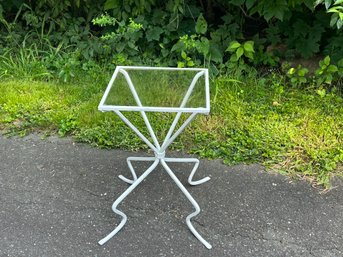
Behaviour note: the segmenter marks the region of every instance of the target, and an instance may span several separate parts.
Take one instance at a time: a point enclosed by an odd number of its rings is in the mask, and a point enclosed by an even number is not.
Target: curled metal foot
[[[192,224],[191,222],[191,218],[192,218],[199,214],[200,212],[200,208],[198,204],[194,205],[194,202],[193,205],[196,209],[197,210],[186,217],[186,223],[188,227],[194,235],[200,242],[204,244],[206,248],[211,249],[212,247],[212,245],[205,240],[196,230]]]
[[[189,184],[194,186],[197,185],[202,184],[210,180],[210,177],[206,177],[196,181],[193,181],[193,176],[194,176],[199,165],[199,160],[195,158],[165,158],[166,163],[167,162],[171,162],[188,163],[195,163],[195,164],[188,178],[188,182]]]
[[[205,245],[206,248],[211,249],[212,247],[210,243],[209,243],[199,234],[191,223],[191,219],[200,213],[200,207],[184,186],[182,184],[167,164],[165,160],[162,159],[161,162],[162,165],[165,169],[169,175],[174,181],[180,189],[192,204],[196,211],[187,216],[186,221],[186,223],[189,228],[193,234],[201,243]]]
[[[122,212],[112,207],[113,211],[119,215],[122,216],[122,219],[119,225],[109,234],[104,238],[99,241],[99,245],[103,245],[104,244],[116,234],[120,231],[127,221],[127,216]]]
[[[125,182],[129,184],[133,184],[137,179],[137,176],[132,164],[131,161],[153,161],[157,158],[153,157],[128,157],[127,159],[127,163],[132,175],[133,179],[129,179],[122,175],[119,175],[118,177]]]
[[[105,237],[98,242],[101,246],[104,244],[116,234],[120,231],[125,224],[127,220],[127,216],[121,211],[117,209],[117,207],[134,189],[152,172],[158,164],[160,160],[156,159],[155,159],[154,163],[138,178],[134,181],[132,185],[127,188],[117,200],[113,203],[112,208],[113,211],[122,217],[122,219],[119,225],[110,233]]]

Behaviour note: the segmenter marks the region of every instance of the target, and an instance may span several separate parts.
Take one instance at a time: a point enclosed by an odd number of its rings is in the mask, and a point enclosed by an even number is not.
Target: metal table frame
[[[120,175],[119,178],[130,185],[117,199],[112,206],[113,213],[114,212],[122,217],[120,224],[110,233],[105,237],[99,241],[100,246],[104,244],[111,238],[120,231],[127,221],[127,216],[121,211],[116,208],[156,167],[160,163],[172,179],[191,203],[194,207],[195,211],[188,215],[186,219],[186,224],[197,239],[209,249],[213,248],[196,230],[192,224],[191,219],[200,213],[200,207],[191,195],[173,172],[168,165],[169,162],[188,163],[194,163],[194,166],[188,178],[189,185],[199,185],[211,179],[207,177],[193,182],[193,177],[199,165],[199,160],[195,158],[165,158],[165,152],[168,147],[175,139],[195,117],[198,114],[208,114],[210,110],[209,87],[209,77],[207,69],[187,68],[148,67],[134,66],[117,66],[110,81],[100,102],[98,109],[103,112],[108,111],[113,111],[141,138],[154,153],[155,157],[127,157],[127,163],[132,175],[132,180]],[[179,107],[155,107],[143,106],[127,70],[135,70],[186,70],[197,71]],[[106,105],[105,102],[116,78],[119,72],[124,75],[137,106],[128,106]],[[159,143],[146,114],[146,111],[159,112],[175,112],[176,115],[166,136],[162,144]],[[205,83],[205,107],[191,108],[185,107],[198,79],[204,75]],[[124,115],[121,111],[138,111],[141,115],[152,139],[153,143],[139,131]],[[152,165],[138,178],[132,164],[132,161],[153,161]],[[176,126],[182,114],[183,113],[190,113],[190,115],[179,128],[175,131]]]

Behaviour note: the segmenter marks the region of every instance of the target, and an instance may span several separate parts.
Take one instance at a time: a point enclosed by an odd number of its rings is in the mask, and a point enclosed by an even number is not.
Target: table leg
[[[164,159],[161,159],[161,163],[169,175],[174,181],[180,189],[192,204],[196,211],[187,216],[186,221],[186,223],[189,228],[196,238],[202,243],[209,249],[213,248],[212,247],[195,229],[190,220],[194,217],[200,213],[200,208],[198,204],[179,180],[173,172],[169,167]]]
[[[211,179],[209,178],[211,177],[206,177],[196,181],[193,181],[193,177],[199,165],[199,160],[195,158],[165,158],[164,160],[167,162],[171,162],[188,163],[195,163],[195,164],[188,178],[188,183],[191,185],[198,185],[206,182]]]
[[[130,170],[133,178],[132,180],[127,178],[122,175],[119,175],[119,178],[125,182],[129,184],[133,184],[137,179],[137,176],[131,163],[131,161],[153,161],[157,159],[154,157],[128,157],[127,159],[127,163]]]
[[[101,246],[105,243],[121,230],[122,228],[125,224],[127,220],[127,216],[124,213],[117,209],[117,206],[135,189],[151,172],[155,169],[159,162],[159,159],[155,159],[154,163],[136,180],[132,183],[132,185],[127,188],[121,196],[117,198],[117,200],[113,203],[112,208],[113,212],[117,213],[118,215],[122,216],[122,219],[119,225],[109,234],[98,242]]]

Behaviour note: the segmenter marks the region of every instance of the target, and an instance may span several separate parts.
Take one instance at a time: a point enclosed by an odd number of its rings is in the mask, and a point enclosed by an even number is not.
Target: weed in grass
[[[58,128],[58,134],[62,137],[70,133],[75,131],[77,129],[78,125],[78,123],[75,116],[74,115],[70,115],[60,121]]]
[[[46,79],[47,78],[52,77],[52,75],[47,69],[45,65],[36,57],[38,56],[37,49],[27,48],[21,48],[18,54],[14,54],[11,50],[7,50],[5,53],[0,56],[0,78],[9,78],[34,79],[42,78]]]

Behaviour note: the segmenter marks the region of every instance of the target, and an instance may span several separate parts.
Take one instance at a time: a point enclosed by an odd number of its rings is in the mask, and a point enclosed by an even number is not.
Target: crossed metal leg
[[[160,160],[156,159],[152,165],[136,180],[132,184],[129,188],[128,187],[121,196],[117,198],[117,199],[112,205],[112,211],[123,217],[119,225],[109,234],[98,242],[101,246],[105,243],[110,239],[117,233],[118,233],[125,224],[127,220],[127,216],[122,212],[117,209],[117,207],[134,189],[152,172],[158,164]]]
[[[195,163],[195,164],[188,178],[188,183],[191,185],[198,185],[206,182],[211,179],[209,178],[211,177],[206,177],[202,179],[197,181],[193,181],[193,177],[199,165],[199,160],[195,158],[164,158],[164,161],[167,162],[188,163]],[[125,182],[129,184],[133,184],[133,182],[137,180],[137,176],[135,172],[131,162],[134,161],[152,161],[156,160],[156,157],[128,157],[127,159],[127,163],[132,175],[133,179],[129,179],[123,176],[124,175],[119,175],[119,178]]]
[[[202,243],[209,249],[213,248],[212,247],[195,229],[191,223],[190,219],[200,213],[200,207],[184,186],[182,184],[172,171],[167,164],[165,160],[161,159],[161,163],[169,175],[174,181],[180,189],[192,204],[196,211],[187,216],[186,221],[187,225],[196,238]],[[208,177],[207,177],[203,179],[207,179],[206,181],[210,178]]]
[[[124,213],[117,209],[117,206],[139,185],[156,167],[160,163],[172,179],[188,199],[192,204],[196,210],[186,217],[186,224],[197,239],[202,243],[209,249],[213,248],[196,230],[192,224],[191,219],[200,213],[200,207],[194,199],[169,167],[167,162],[191,162],[196,163],[188,179],[189,184],[194,185],[198,185],[203,183],[209,180],[211,178],[207,177],[197,181],[192,180],[195,173],[197,169],[199,164],[199,160],[195,158],[174,158],[142,157],[130,157],[126,159],[133,178],[132,180],[120,175],[119,178],[128,183],[131,184],[113,204],[111,209],[116,213],[122,217],[120,224],[109,234],[104,238],[99,241],[99,244],[102,245],[120,231],[127,221],[127,217]],[[153,163],[141,176],[137,178],[137,176],[132,165],[131,161],[153,161]]]

